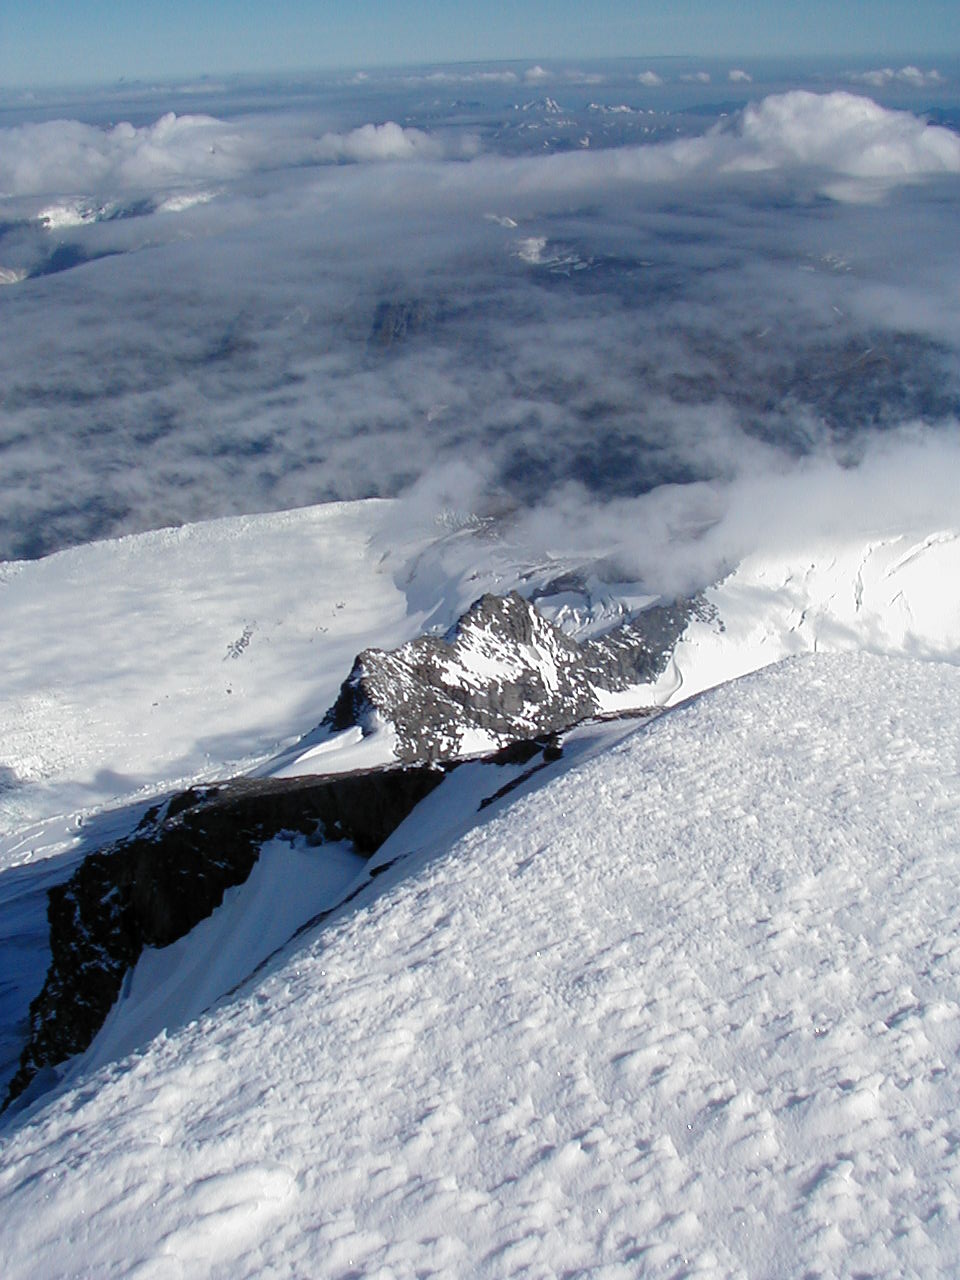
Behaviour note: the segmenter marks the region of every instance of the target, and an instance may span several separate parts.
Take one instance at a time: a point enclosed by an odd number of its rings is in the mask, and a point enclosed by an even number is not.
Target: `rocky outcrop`
[[[58,1064],[88,1048],[119,994],[124,977],[146,946],[162,947],[185,935],[219,905],[226,890],[246,880],[265,841],[283,832],[298,832],[317,840],[351,840],[358,852],[370,855],[422,799],[444,779],[443,769],[421,767],[384,769],[324,778],[238,779],[222,785],[190,789],[149,813],[132,836],[88,855],[67,882],[50,889],[48,902],[51,960],[43,989],[31,1004],[29,1038],[7,1095],[7,1104],[22,1093],[39,1071]]]
[[[703,601],[689,600],[647,610],[601,638],[578,642],[540,614],[534,605],[515,593],[502,597],[487,594],[475,602],[445,637],[423,636],[392,652],[371,649],[360,654],[323,724],[332,730],[390,722],[396,734],[396,754],[408,764],[322,777],[247,778],[185,791],[149,813],[133,835],[89,854],[67,881],[49,891],[51,961],[43,989],[31,1005],[28,1041],[8,1091],[7,1104],[25,1090],[37,1074],[88,1048],[144,948],[170,945],[215,911],[227,889],[246,881],[264,843],[282,832],[301,833],[316,842],[350,840],[358,852],[370,855],[465,754],[487,754],[490,764],[518,764],[542,757],[517,779],[493,785],[485,804],[497,800],[554,758],[559,749],[548,737],[598,713],[603,692],[618,692],[653,681],[663,670],[689,619],[704,610]]]
[[[451,759],[476,742],[480,749],[515,739],[566,728],[599,712],[603,692],[618,692],[653,681],[663,670],[690,617],[706,608],[702,600],[692,599],[649,609],[600,639],[578,642],[546,619],[517,592],[506,596],[485,595],[473,604],[445,637],[422,636],[390,652],[371,648],[361,653],[324,722],[332,732],[359,725],[369,729],[386,720],[396,731],[398,758],[407,761]]]

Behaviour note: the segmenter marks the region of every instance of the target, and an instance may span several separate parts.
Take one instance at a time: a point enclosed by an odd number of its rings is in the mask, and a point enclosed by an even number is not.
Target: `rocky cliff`
[[[690,619],[708,607],[699,598],[651,608],[601,638],[578,642],[545,618],[518,593],[505,596],[483,595],[445,636],[422,636],[391,652],[370,648],[359,655],[324,723],[332,732],[359,725],[368,730],[385,721],[396,731],[398,757],[403,761],[446,760],[466,751],[488,749],[512,740],[568,727],[600,711],[603,693],[617,693],[653,680],[664,670],[676,643]]]
[[[44,986],[31,1005],[29,1037],[8,1092],[7,1104],[24,1091],[38,1072],[87,1049],[120,992],[123,980],[146,946],[163,947],[185,935],[219,905],[226,890],[246,880],[265,841],[283,832],[299,832],[317,840],[350,840],[359,853],[370,854],[444,777],[442,768],[388,768],[327,778],[237,779],[221,785],[187,790],[149,813],[133,835],[89,854],[66,882],[50,890],[48,904],[51,959]]]

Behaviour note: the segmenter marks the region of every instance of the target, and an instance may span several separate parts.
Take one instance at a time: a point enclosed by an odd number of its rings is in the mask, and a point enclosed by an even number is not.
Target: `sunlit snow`
[[[960,263],[960,63],[889,55],[866,62],[661,59],[361,69],[327,76],[0,94],[0,506],[0,1103],[20,1057],[52,953],[56,892],[82,859],[140,829],[148,859],[173,794],[198,785],[202,856],[231,865],[203,818],[209,782],[248,774],[222,797],[353,787],[363,804],[398,760],[459,756],[417,776],[428,791],[366,859],[340,825],[276,805],[298,828],[243,828],[254,869],[169,947],[130,943],[98,1007],[83,984],[103,977],[92,929],[90,972],[64,969],[68,1010],[111,1010],[38,1070],[0,1119],[1,1278],[476,1277],[953,1277],[960,1254]],[[386,694],[325,720],[346,678],[420,636]],[[644,634],[652,655],[621,682],[581,659],[580,644]],[[409,723],[437,713],[416,757]],[[503,598],[450,630],[487,593]]]
[[[0,1174],[0,1234],[9,1277],[78,1273],[125,1275],[500,1274],[600,1269],[611,1275],[868,1273],[879,1276],[949,1273],[956,1255],[959,990],[960,676],[953,666],[854,655],[800,659],[709,694],[514,802],[451,847],[408,838],[410,857],[387,873],[334,924],[300,942],[250,989],[178,1034],[82,1083],[8,1132]]]

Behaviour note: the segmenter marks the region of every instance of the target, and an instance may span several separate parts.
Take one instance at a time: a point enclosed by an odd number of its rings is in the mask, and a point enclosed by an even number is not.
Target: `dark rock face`
[[[87,856],[67,882],[50,889],[48,907],[52,958],[44,986],[30,1007],[30,1036],[5,1102],[16,1099],[40,1070],[57,1064],[88,1048],[120,992],[123,979],[146,946],[164,947],[184,935],[219,906],[226,890],[246,880],[265,841],[285,830],[335,840],[351,839],[358,852],[370,854],[445,776],[440,768],[390,768],[325,778],[306,777],[287,780],[238,779],[220,786],[193,788],[148,814],[134,835]]]
[[[486,595],[476,601],[445,637],[422,636],[391,652],[369,649],[359,655],[324,723],[335,731],[358,725],[371,728],[377,716],[395,727],[399,759],[413,761],[448,759],[462,752],[472,730],[496,743],[564,729],[598,712],[601,692],[619,692],[655,679],[664,669],[689,619],[707,608],[703,600],[693,599],[651,608],[601,639],[579,642],[566,635],[516,592],[504,597]]]

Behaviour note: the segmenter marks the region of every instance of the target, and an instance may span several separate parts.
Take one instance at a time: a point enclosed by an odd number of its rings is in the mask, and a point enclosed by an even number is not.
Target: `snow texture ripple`
[[[532,1275],[662,1276],[953,1275],[960,1238],[960,1000],[960,674],[954,666],[864,655],[816,656],[778,665],[696,699],[521,797],[508,796],[454,844],[417,840],[416,813],[402,829],[413,857],[388,870],[330,926],[306,936],[248,992],[40,1107],[7,1134],[0,1149],[0,1243],[7,1277],[72,1276]]]

